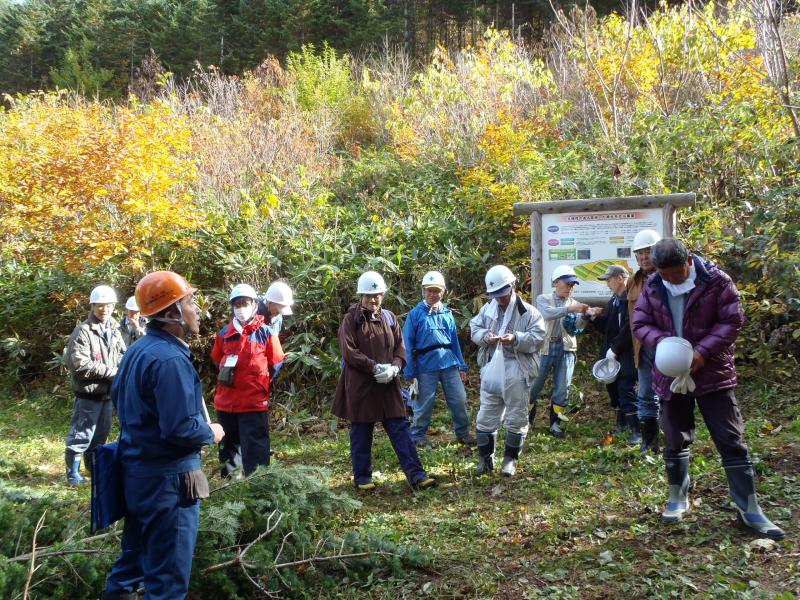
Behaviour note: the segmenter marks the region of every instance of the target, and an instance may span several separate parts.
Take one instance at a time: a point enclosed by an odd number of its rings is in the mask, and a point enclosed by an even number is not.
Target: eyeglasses
[[[649,248],[645,248],[634,251],[634,255],[639,256],[649,256],[651,253],[651,248],[647,247]]]

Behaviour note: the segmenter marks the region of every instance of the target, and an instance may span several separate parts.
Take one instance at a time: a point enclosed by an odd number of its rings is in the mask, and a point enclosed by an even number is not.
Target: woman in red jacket
[[[269,422],[268,418],[270,385],[283,365],[284,355],[277,335],[272,334],[261,316],[256,314],[258,298],[253,288],[246,284],[238,284],[231,290],[230,299],[234,316],[233,320],[218,332],[212,352],[212,359],[219,370],[218,382],[214,402],[219,422],[227,432],[219,451],[223,476],[230,476],[239,466],[243,467],[244,475],[249,475],[260,465],[268,465],[270,455]]]

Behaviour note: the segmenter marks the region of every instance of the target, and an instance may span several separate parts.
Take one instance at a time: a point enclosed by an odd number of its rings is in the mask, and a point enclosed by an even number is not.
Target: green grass
[[[738,393],[747,424],[747,439],[758,463],[760,500],[767,514],[789,531],[789,537],[768,552],[750,546],[753,538],[736,528],[719,459],[703,425],[699,423],[692,468],[692,510],[683,523],[669,527],[660,524],[659,513],[666,494],[661,457],[642,457],[621,438],[603,446],[603,438],[613,425],[606,398],[595,383],[583,381],[584,403],[571,417],[566,441],[548,436],[542,415],[527,440],[517,476],[508,480],[495,476],[473,479],[476,454],[456,444],[444,404],[439,400],[430,433],[438,447],[421,451],[422,464],[442,483],[438,489],[413,495],[385,436],[378,426],[373,458],[378,488],[374,493],[358,495],[364,506],[358,513],[339,516],[319,525],[342,534],[355,529],[372,532],[401,545],[415,545],[431,558],[430,566],[393,579],[354,583],[340,578],[336,586],[315,590],[309,597],[438,598],[793,598],[800,595],[800,544],[796,535],[800,527],[800,444],[797,397],[788,400],[784,391],[764,386],[741,387]],[[75,502],[75,510],[86,510],[88,490],[67,488],[62,482],[63,438],[69,421],[70,401],[47,396],[24,400],[6,400],[0,418],[0,476],[14,484]],[[352,494],[347,428],[332,429],[330,415],[323,415],[285,433],[272,432],[276,460],[290,464],[322,465],[331,472],[329,486]],[[206,451],[206,473],[213,472],[214,456]],[[475,382],[470,387],[471,403],[478,396]],[[221,483],[212,477],[212,488]]]

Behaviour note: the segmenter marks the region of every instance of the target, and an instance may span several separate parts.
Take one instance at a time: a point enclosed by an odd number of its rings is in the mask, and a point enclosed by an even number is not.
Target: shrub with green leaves
[[[351,513],[361,508],[361,503],[345,493],[334,491],[326,485],[327,473],[318,467],[273,465],[260,468],[250,477],[220,485],[201,506],[201,518],[190,590],[202,590],[202,598],[217,599],[259,597],[258,587],[281,594],[338,585],[337,574],[346,573],[352,582],[373,577],[401,576],[409,570],[427,565],[429,559],[414,547],[399,547],[389,540],[371,533],[354,530],[338,535],[325,529],[326,520]],[[97,598],[104,587],[106,575],[118,554],[122,522],[105,533],[88,538],[86,509],[76,514],[71,505],[20,489],[2,486],[0,490],[0,525],[5,533],[0,539],[0,596],[10,598],[23,592],[30,562],[29,553],[37,523],[44,512],[44,526],[37,536],[37,567],[30,586],[31,598]],[[242,558],[244,569],[235,559]]]
[[[207,324],[196,348],[200,367],[209,375],[208,351],[214,331],[228,318],[227,289],[243,280],[262,290],[277,277],[285,278],[297,291],[298,305],[287,330],[288,369],[281,382],[299,409],[318,413],[331,394],[339,371],[337,328],[359,273],[370,268],[385,274],[390,288],[385,303],[401,317],[419,299],[419,276],[430,268],[442,269],[451,286],[447,299],[464,334],[469,317],[481,306],[482,274],[493,263],[509,263],[528,290],[530,237],[527,222],[512,216],[513,202],[695,191],[698,205],[679,212],[677,233],[701,254],[716,261],[739,282],[748,319],[740,350],[743,366],[791,372],[800,346],[800,250],[798,230],[797,44],[787,44],[785,81],[780,85],[767,73],[776,66],[773,46],[760,43],[766,23],[740,5],[692,7],[662,7],[636,22],[617,15],[600,19],[591,9],[562,16],[538,53],[520,46],[508,35],[490,30],[476,47],[453,53],[439,51],[414,74],[407,63],[390,54],[367,61],[357,74],[353,59],[324,45],[320,51],[309,45],[288,57],[285,73],[274,60],[263,69],[240,79],[202,70],[184,89],[174,83],[165,87],[173,112],[190,123],[198,176],[191,194],[205,218],[203,229],[187,233],[177,244],[162,243],[133,258],[123,249],[84,278],[103,276],[128,291],[142,274],[122,265],[175,269],[203,290]],[[44,379],[73,323],[86,309],[63,301],[87,293],[87,282],[52,270],[32,260],[0,266],[0,367],[13,382]],[[4,239],[3,258],[21,240]],[[783,27],[796,26],[797,19],[788,16]]]

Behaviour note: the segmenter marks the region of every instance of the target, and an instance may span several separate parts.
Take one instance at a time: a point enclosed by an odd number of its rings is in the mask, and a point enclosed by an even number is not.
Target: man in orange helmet
[[[200,379],[193,365],[187,339],[199,332],[199,311],[193,296],[195,290],[178,274],[166,270],[147,274],[137,285],[135,296],[142,315],[150,318],[146,335],[133,345],[121,364],[111,393],[121,426],[118,454],[122,467],[126,511],[121,554],[109,574],[102,600],[135,600],[139,586],[144,585],[146,599],[172,599],[186,597],[199,522],[199,499],[208,496],[208,483],[200,468],[200,450],[203,445],[219,442],[224,435],[222,426],[206,421]]]

